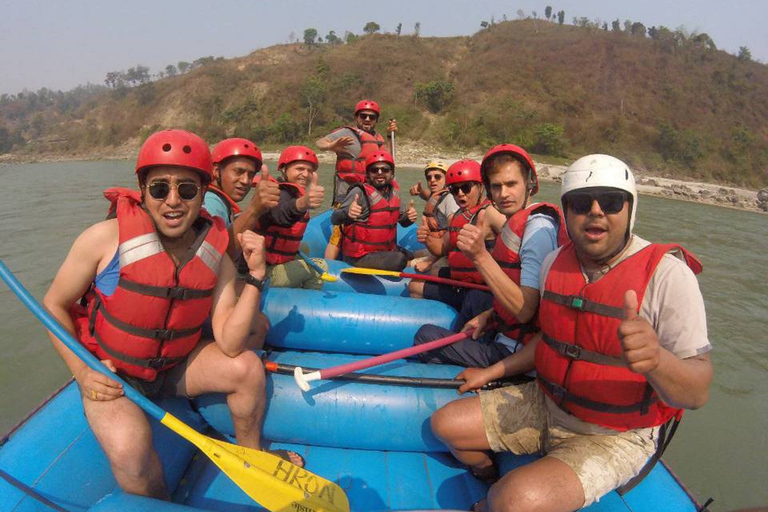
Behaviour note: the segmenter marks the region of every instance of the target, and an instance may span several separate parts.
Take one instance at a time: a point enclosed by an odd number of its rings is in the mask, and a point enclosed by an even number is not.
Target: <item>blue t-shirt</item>
[[[527,219],[526,226],[520,249],[521,271],[520,285],[539,290],[539,276],[542,264],[546,256],[557,248],[557,222],[546,214],[533,214]]]
[[[227,228],[229,228],[232,221],[228,206],[220,196],[213,192],[207,191],[204,197],[203,206],[211,216],[217,216],[223,219]]]
[[[109,296],[113,294],[117,286],[119,278],[119,272],[120,268],[119,263],[119,250],[117,250],[111,261],[109,263],[101,272],[97,274],[94,280],[95,287],[105,296]]]

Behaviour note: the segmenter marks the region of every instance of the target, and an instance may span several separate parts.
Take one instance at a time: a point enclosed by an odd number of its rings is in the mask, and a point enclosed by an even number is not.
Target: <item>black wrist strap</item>
[[[246,283],[254,286],[262,292],[265,285],[266,279],[258,279],[256,278],[248,272],[244,275],[244,280]]]

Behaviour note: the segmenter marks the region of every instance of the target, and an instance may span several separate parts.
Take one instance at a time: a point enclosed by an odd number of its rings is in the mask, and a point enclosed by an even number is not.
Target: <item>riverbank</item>
[[[707,183],[672,179],[636,171],[638,192],[643,194],[762,213],[768,213],[768,188],[760,191]],[[448,151],[422,143],[407,142],[398,144],[396,148],[398,166],[402,168],[422,169],[428,160],[439,159],[450,165],[460,158],[482,159],[483,153],[462,154],[452,151]],[[8,154],[0,155],[0,164],[18,164],[42,162],[86,161],[99,160],[131,160],[135,158],[136,148],[132,145],[127,144],[120,147],[84,154],[48,155],[32,158],[28,155],[18,155]],[[567,166],[545,164],[537,162],[539,179],[559,183]],[[336,157],[331,153],[321,153],[317,155],[322,163],[333,164]],[[262,153],[266,161],[277,161],[280,152],[267,150]]]

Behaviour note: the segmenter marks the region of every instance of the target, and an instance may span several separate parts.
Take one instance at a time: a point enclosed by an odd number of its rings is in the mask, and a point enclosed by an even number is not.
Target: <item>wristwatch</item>
[[[245,273],[244,280],[246,283],[254,286],[262,292],[266,282],[266,278],[260,279],[256,278],[249,272]]]

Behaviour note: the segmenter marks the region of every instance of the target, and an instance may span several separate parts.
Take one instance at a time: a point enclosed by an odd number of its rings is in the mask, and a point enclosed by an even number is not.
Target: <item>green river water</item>
[[[763,279],[768,277],[768,216],[710,206],[644,196],[640,199],[636,232],[651,241],[681,243],[700,257],[705,267],[699,281],[706,301],[710,339],[714,347],[715,378],[709,403],[700,410],[687,413],[664,459],[701,503],[711,496],[716,500],[711,510],[724,511],[749,506],[768,505],[768,346],[768,287]],[[37,298],[41,299],[75,237],[87,226],[103,218],[107,205],[100,192],[111,186],[135,186],[132,163],[124,161],[54,163],[0,166],[0,256]],[[5,286],[0,285],[0,433],[6,432],[69,378],[65,365],[57,356],[40,326]],[[400,169],[397,174],[405,190],[422,174],[418,170]],[[557,201],[559,185],[544,182],[539,199]],[[325,165],[321,170],[321,182],[330,188],[332,169]]]

